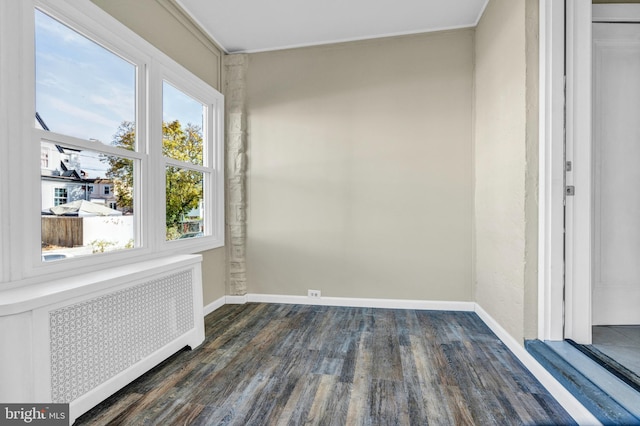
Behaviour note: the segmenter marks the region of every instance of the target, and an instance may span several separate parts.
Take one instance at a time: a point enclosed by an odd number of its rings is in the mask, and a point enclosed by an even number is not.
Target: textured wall
[[[226,277],[227,294],[234,295],[243,295],[247,293],[246,270],[246,205],[247,201],[246,186],[247,152],[246,127],[246,78],[248,62],[248,56],[244,54],[226,55],[223,61],[225,69],[225,88],[226,140],[225,173],[226,183],[225,187],[226,203],[225,215],[226,231],[227,270]]]
[[[525,266],[524,311],[524,339],[538,338],[538,250],[539,180],[539,40],[539,0],[526,0],[525,5],[526,86],[526,161],[525,184]]]
[[[473,29],[250,55],[247,81],[249,137],[247,277],[249,292],[277,294],[306,295],[308,289],[319,289],[326,296],[452,300],[471,301],[472,157]]]
[[[536,65],[531,43],[537,35],[537,2],[521,0],[491,0],[476,30],[475,117],[475,267],[476,282],[475,300],[516,339],[522,341],[527,323],[527,334],[533,333],[535,326],[537,271],[537,122]],[[528,12],[530,21],[526,22]]]
[[[217,89],[221,91],[221,51],[208,40],[192,23],[185,19],[169,0],[91,0],[96,4],[159,49],[199,77]],[[203,297],[205,306],[215,300],[225,295],[225,248],[219,248],[201,253],[203,257]]]

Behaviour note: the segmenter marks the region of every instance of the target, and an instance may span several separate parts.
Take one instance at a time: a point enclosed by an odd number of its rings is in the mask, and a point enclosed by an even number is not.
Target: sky
[[[39,11],[36,11],[36,109],[51,131],[89,140],[97,140],[107,145],[111,144],[119,126],[124,121],[135,121],[135,99],[136,67],[132,64]],[[201,104],[165,82],[163,90],[163,121],[172,121],[177,119],[183,124],[191,123],[201,125],[203,108]],[[105,176],[106,168],[95,152],[84,151],[81,155],[82,168],[92,178]]]

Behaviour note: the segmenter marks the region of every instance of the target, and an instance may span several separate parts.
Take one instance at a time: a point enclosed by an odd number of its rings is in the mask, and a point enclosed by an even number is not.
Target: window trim
[[[199,165],[180,161],[165,157],[159,149],[159,159],[154,164],[162,164],[157,176],[158,182],[164,182],[166,166],[172,166],[203,172],[203,199],[205,212],[211,212],[204,219],[204,229],[207,234],[224,245],[224,197],[214,197],[214,194],[224,194],[224,170],[223,165],[224,143],[215,143],[215,141],[224,141],[223,119],[224,107],[223,97],[216,96],[216,90],[204,82],[186,78],[166,63],[162,63],[157,69],[157,73],[152,75],[151,79],[162,98],[153,105],[161,109],[152,116],[159,118],[159,122],[152,122],[156,129],[160,129],[160,141],[162,137],[162,120],[163,104],[162,100],[163,82],[167,82],[177,89],[201,103],[206,107],[206,116],[203,120],[203,164]],[[198,244],[204,237],[193,239],[167,241],[164,237],[161,243],[164,250],[169,250],[182,246]],[[161,211],[162,229],[166,229],[166,203],[164,203]],[[156,194],[164,198],[164,187],[162,187],[163,194]]]
[[[3,0],[0,5],[0,64],[3,70],[0,80],[0,92],[3,102],[0,108],[0,117],[9,125],[7,129],[0,129],[2,174],[4,182],[10,175],[12,184],[2,189],[0,212],[0,267],[0,285],[5,289],[42,282],[44,278],[68,277],[70,268],[74,275],[108,267],[133,264],[165,254],[182,254],[195,253],[224,246],[224,172],[223,163],[224,141],[224,96],[88,0]],[[35,103],[34,14],[36,8],[136,66],[136,124],[137,142],[136,151],[127,151],[105,144],[98,147],[89,141],[38,129],[34,126]],[[45,263],[41,261],[40,214],[25,215],[24,211],[40,213],[40,143],[42,139],[54,142],[61,141],[72,147],[112,154],[132,159],[138,163],[134,178],[138,192],[135,210],[138,217],[136,248],[82,257],[74,257],[61,262]],[[205,210],[208,214],[210,235],[200,238],[166,242],[164,236],[164,177],[164,164],[161,160],[162,130],[162,101],[161,84],[163,76],[191,96],[202,101],[202,93],[206,93],[207,120],[215,130],[207,134],[212,144],[210,182],[206,189]],[[18,210],[9,208],[8,200],[25,198],[25,204]],[[160,80],[160,91],[153,87]],[[29,142],[15,145],[16,140]]]

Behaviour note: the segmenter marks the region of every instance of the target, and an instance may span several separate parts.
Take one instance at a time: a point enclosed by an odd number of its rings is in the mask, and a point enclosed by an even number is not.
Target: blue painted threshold
[[[604,425],[640,425],[640,416],[638,412],[633,412],[626,408],[571,364],[562,356],[546,343],[539,340],[526,340],[525,347],[532,356],[589,411]]]

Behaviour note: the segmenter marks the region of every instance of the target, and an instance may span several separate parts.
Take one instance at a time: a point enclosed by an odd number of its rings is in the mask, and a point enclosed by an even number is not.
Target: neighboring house
[[[78,150],[67,148],[48,142],[41,142],[41,186],[42,210],[47,210],[51,207],[63,204],[80,199],[86,199],[86,179],[83,178],[85,174],[81,169]]]
[[[114,182],[109,179],[98,178],[86,180],[92,182],[87,184],[87,199],[92,202],[102,204],[110,208],[122,211],[122,209],[119,209],[116,200],[116,195]]]
[[[41,206],[43,212],[46,212],[52,207],[78,200],[85,200],[104,205],[112,209],[118,209],[114,184],[112,180],[101,178],[88,178],[87,174],[82,170],[79,150],[44,141],[41,141]],[[44,130],[50,130],[41,116],[36,111],[36,125]]]
[[[78,200],[85,200],[104,205],[112,209],[124,211],[117,206],[115,188],[112,180],[99,178],[93,179],[84,179],[75,171],[67,171],[59,174],[49,175],[41,173],[41,188],[42,210],[47,211],[52,207]]]

